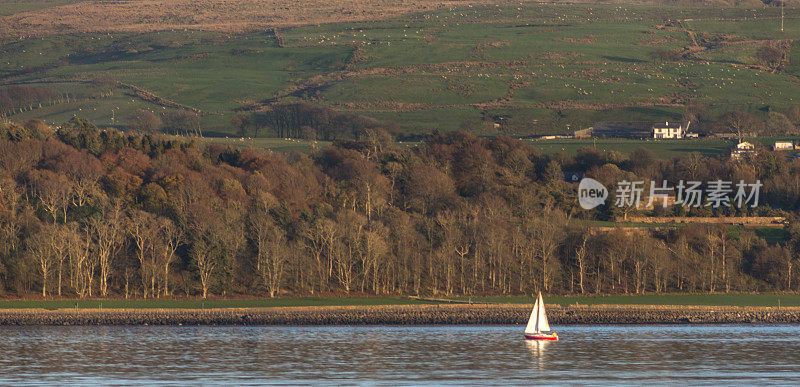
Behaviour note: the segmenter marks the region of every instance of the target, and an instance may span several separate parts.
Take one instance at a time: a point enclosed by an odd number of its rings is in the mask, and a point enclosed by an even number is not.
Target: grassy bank
[[[263,308],[309,306],[364,306],[387,305],[427,305],[441,303],[436,301],[420,300],[402,297],[305,297],[299,298],[255,299],[179,300],[172,299],[150,300],[99,299],[85,300],[68,299],[52,300],[0,300],[0,309],[107,309],[212,309],[235,308]],[[673,305],[763,307],[782,306],[800,306],[800,294],[712,294],[708,295],[680,294],[669,295],[626,295],[604,296],[556,296],[546,297],[546,303],[565,306],[574,305]],[[504,297],[455,297],[449,299],[461,302],[508,304],[526,304],[535,302],[532,296],[506,296]]]
[[[569,154],[574,154],[583,147],[594,146],[604,152],[609,152],[613,151],[628,154],[637,149],[644,148],[651,150],[660,157],[671,158],[690,152],[698,152],[707,156],[717,156],[729,153],[734,142],[720,139],[676,140],[641,140],[619,139],[564,139],[560,140],[530,140],[534,147],[547,154],[562,152]]]
[[[409,298],[389,297],[327,297],[323,298],[309,297],[302,298],[248,299],[210,299],[206,300],[168,299],[153,300],[95,299],[27,300],[0,300],[0,309],[21,309],[38,308],[51,310],[76,308],[81,309],[210,309],[233,308],[259,308],[309,306],[357,306],[429,304],[429,302],[417,301]]]
[[[780,295],[772,294],[668,294],[666,295],[624,295],[602,296],[562,296],[546,297],[546,303],[565,306],[577,304],[582,305],[676,305],[699,306],[729,306],[752,307],[765,307],[778,306],[780,301],[780,306],[800,306],[800,294],[784,294]],[[517,303],[533,303],[533,297],[476,297],[471,299],[474,302]]]

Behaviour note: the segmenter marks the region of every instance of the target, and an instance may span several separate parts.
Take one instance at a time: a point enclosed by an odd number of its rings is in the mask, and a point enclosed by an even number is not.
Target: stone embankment
[[[530,312],[531,305],[501,305],[473,304],[469,305],[356,306],[219,309],[104,309],[54,310],[28,309],[0,310],[0,325],[439,325],[525,324]],[[577,324],[730,324],[753,323],[800,323],[800,308],[748,307],[711,307],[699,306],[689,307],[667,306],[553,306],[548,306],[549,319],[553,326]]]

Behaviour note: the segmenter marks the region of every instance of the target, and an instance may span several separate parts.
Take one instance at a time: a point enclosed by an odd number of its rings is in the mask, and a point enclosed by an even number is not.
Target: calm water
[[[495,327],[72,327],[22,327],[0,328],[0,384],[42,383],[73,384],[197,383],[238,385],[245,384],[488,384],[678,384],[800,384],[800,326],[583,326],[558,328],[562,341],[554,343],[531,343],[523,340],[520,327]]]

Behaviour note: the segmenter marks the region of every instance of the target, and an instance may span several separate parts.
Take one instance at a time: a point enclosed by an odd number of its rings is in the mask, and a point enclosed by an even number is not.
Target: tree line
[[[479,138],[464,132],[434,135],[415,148],[399,147],[383,129],[366,129],[356,140],[340,141],[312,155],[234,148],[217,144],[200,146],[191,141],[100,129],[77,117],[53,130],[37,121],[3,125],[0,130],[0,290],[3,294],[82,297],[261,296],[339,294],[447,295],[470,294],[529,294],[538,289],[553,293],[596,293],[697,292],[797,290],[798,282],[795,266],[800,233],[794,216],[800,203],[800,162],[769,151],[739,163],[693,154],[662,160],[644,148],[627,155],[587,147],[576,154],[543,155],[527,143],[505,137]],[[714,225],[697,225],[668,229],[602,229],[591,222],[621,215],[611,206],[588,212],[576,208],[575,184],[564,182],[563,171],[580,170],[604,183],[620,179],[762,179],[762,206],[738,214],[789,216],[786,237],[770,243],[748,228]],[[686,215],[738,215],[735,209],[691,208]]]
[[[46,86],[29,86],[14,85],[0,89],[0,117],[5,117],[9,115],[26,112],[32,110],[37,107],[41,108],[44,105],[68,101],[69,97],[67,93],[63,93],[52,87]]]

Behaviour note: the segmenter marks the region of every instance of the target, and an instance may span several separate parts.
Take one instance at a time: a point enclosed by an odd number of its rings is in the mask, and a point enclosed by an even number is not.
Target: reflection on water
[[[547,346],[552,343],[551,341],[533,340],[526,340],[526,345],[531,355],[532,363],[535,367],[533,368],[540,370],[545,370],[544,366],[546,362],[545,354]]]
[[[791,384],[800,380],[800,329],[795,326],[581,326],[559,328],[561,341],[524,341],[520,327],[4,327],[0,344],[0,384],[40,383],[61,384],[137,384],[167,383],[248,384],[269,383],[302,384],[380,383],[385,384],[480,384],[486,381],[496,384],[564,383],[601,385],[682,383],[687,384]]]

